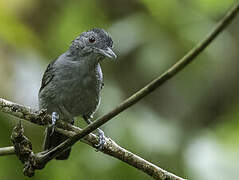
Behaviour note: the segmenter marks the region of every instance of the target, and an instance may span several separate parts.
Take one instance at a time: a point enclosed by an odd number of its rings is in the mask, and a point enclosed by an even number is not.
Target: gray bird
[[[101,68],[99,62],[105,58],[116,59],[116,54],[112,51],[113,41],[109,34],[102,29],[95,28],[91,30],[81,33],[72,43],[69,49],[49,64],[43,76],[41,87],[38,94],[39,106],[40,109],[47,109],[47,113],[52,115],[52,125],[46,129],[46,134],[44,142],[44,150],[47,150],[56,146],[68,138],[54,130],[54,125],[58,118],[73,124],[74,122],[74,118],[81,115],[88,124],[91,122],[90,120],[100,104],[100,92],[103,86],[103,78]],[[56,157],[56,159],[64,160],[68,158],[71,149],[68,149]],[[100,141],[98,148],[101,149],[104,143],[104,133],[98,128]]]

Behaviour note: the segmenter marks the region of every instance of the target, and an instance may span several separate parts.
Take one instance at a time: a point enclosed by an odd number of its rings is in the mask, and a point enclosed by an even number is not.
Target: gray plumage
[[[61,55],[54,61],[49,64],[43,76],[42,83],[39,93],[39,105],[40,109],[46,109],[49,114],[56,112],[60,117],[62,119],[71,123],[74,123],[74,117],[79,116],[83,116],[89,118],[94,114],[98,107],[100,102],[100,92],[103,86],[103,76],[99,62],[106,57],[112,58],[116,58],[116,56],[112,50],[113,42],[111,37],[102,29],[93,29],[83,33],[73,41],[68,51]],[[66,139],[66,137],[56,132],[54,132],[51,136],[49,127],[47,130],[44,146],[45,151],[57,145]],[[57,157],[57,159],[64,159],[68,158],[70,152],[70,148]]]

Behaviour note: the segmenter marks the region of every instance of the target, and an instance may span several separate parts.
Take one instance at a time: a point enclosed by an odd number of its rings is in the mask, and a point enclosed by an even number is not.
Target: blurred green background
[[[71,0],[0,0],[0,97],[22,104],[37,108],[37,95],[43,73],[48,63],[62,53],[67,50],[72,40],[83,31],[96,27],[100,27],[109,31],[113,38],[118,59],[116,63],[105,60],[102,64],[105,86],[102,93],[102,103],[95,117],[106,113],[129,96],[166,70],[208,33],[236,0],[106,0],[87,0],[83,1]],[[238,33],[239,21],[239,16],[192,64],[153,93],[103,126],[105,133],[120,145],[167,170],[188,179],[201,180],[214,180],[237,179],[239,175],[239,73],[238,69],[239,65],[239,37]],[[41,171],[37,171],[33,179],[38,180],[42,179],[61,180],[65,179],[110,180],[134,179],[141,180],[151,179],[147,175],[120,161],[99,152],[82,143],[76,143],[68,161],[52,161]],[[22,165],[15,155],[0,157],[0,180],[17,179],[29,179],[22,174]],[[0,147],[11,146],[10,138],[11,130],[18,120],[0,112]],[[33,143],[35,153],[40,151],[42,147],[44,128],[25,122],[25,133]],[[79,124],[84,127],[84,122]]]

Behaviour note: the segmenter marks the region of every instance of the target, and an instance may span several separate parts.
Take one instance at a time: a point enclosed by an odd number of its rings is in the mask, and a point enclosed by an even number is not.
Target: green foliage
[[[8,44],[9,44],[16,47],[16,48],[23,47],[29,48],[33,46],[35,48],[37,48],[39,45],[40,47],[40,41],[38,38],[30,28],[30,27],[25,24],[19,20],[16,16],[5,11],[7,10],[3,9],[5,8],[0,6],[0,36],[1,40],[2,40]]]
[[[60,13],[55,14],[49,23],[48,32],[45,38],[47,42],[46,47],[50,55],[57,56],[61,52],[65,51],[69,46],[72,40],[76,37],[82,32],[90,29],[96,27],[105,27],[107,23],[106,19],[106,15],[104,15],[104,11],[100,10],[100,4],[98,1],[90,0],[88,1],[69,1],[65,4]]]

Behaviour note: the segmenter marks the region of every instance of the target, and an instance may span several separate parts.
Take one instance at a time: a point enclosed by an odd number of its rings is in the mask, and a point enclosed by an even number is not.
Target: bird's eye
[[[95,37],[93,36],[89,38],[89,42],[91,43],[94,43],[95,41]]]

